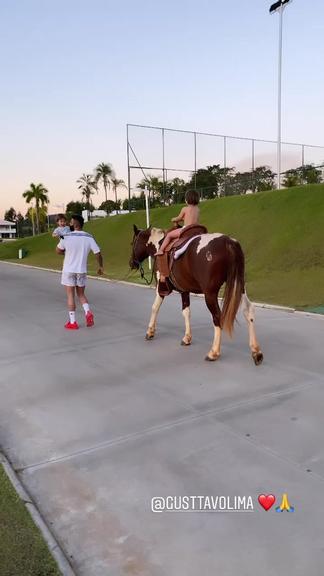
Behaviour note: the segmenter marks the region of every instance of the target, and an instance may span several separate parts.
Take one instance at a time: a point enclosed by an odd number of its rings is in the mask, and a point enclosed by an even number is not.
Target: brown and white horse
[[[223,234],[202,234],[192,240],[184,254],[173,263],[171,275],[169,279],[173,288],[181,294],[182,300],[182,310],[185,322],[185,333],[181,344],[187,346],[191,344],[192,338],[190,319],[190,292],[197,294],[204,294],[206,304],[212,316],[214,325],[214,337],[211,349],[205,359],[213,362],[219,358],[221,349],[221,334],[222,328],[232,335],[234,323],[241,302],[244,315],[248,324],[249,338],[249,344],[255,365],[262,363],[263,356],[256,338],[255,327],[254,309],[245,292],[244,267],[244,254],[238,241]],[[149,256],[154,256],[166,234],[163,230],[155,228],[140,230],[134,224],[134,235],[132,245],[132,254],[129,262],[132,269],[138,269],[143,261]],[[147,340],[153,339],[155,335],[157,318],[159,310],[164,298],[160,296],[157,290],[146,335]],[[221,287],[226,282],[222,311],[218,303],[218,294]]]

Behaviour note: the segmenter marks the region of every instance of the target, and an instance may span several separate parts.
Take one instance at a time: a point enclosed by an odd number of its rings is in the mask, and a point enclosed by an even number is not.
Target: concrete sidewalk
[[[89,294],[96,317],[96,327],[69,333],[62,328],[66,318],[64,294],[56,274],[0,264],[0,305],[1,323],[0,346],[0,444],[78,574],[82,576],[256,576],[322,576],[324,553],[323,537],[324,439],[324,319],[270,310],[257,310],[257,332],[266,358],[263,365],[255,368],[249,353],[245,322],[241,318],[232,342],[224,338],[221,361],[207,364],[203,359],[210,346],[213,331],[209,314],[202,299],[192,299],[193,346],[179,347],[183,331],[180,297],[171,296],[162,307],[156,341],[143,341],[154,293],[132,286],[89,281]],[[250,512],[175,512],[151,513],[151,497],[171,495],[252,495],[254,510]],[[275,493],[278,506],[285,491],[296,510],[292,513],[265,512],[257,502],[258,493]]]

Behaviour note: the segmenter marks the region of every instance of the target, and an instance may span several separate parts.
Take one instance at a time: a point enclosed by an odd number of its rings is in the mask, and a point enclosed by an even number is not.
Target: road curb
[[[76,576],[76,574],[73,570],[65,554],[46,524],[32,500],[30,496],[25,489],[7,458],[0,451],[0,461],[13,487],[23,502],[34,522],[39,529],[48,547],[50,552],[54,558],[62,575],[63,576]]]
[[[290,313],[294,313],[303,316],[316,318],[324,320],[324,315],[319,314],[295,309],[295,308],[283,306],[257,302],[253,302],[253,305],[258,308],[280,311]],[[114,284],[121,284],[129,286],[133,286],[142,288],[147,289],[155,289],[155,287],[150,285],[140,284],[135,282],[131,282],[124,280],[112,279],[95,276],[87,275],[87,279],[94,280]],[[0,260],[0,264],[2,262],[9,265],[33,269],[61,274],[61,270],[54,269],[13,262],[2,260]],[[191,296],[201,298],[205,297],[203,295],[191,294]]]

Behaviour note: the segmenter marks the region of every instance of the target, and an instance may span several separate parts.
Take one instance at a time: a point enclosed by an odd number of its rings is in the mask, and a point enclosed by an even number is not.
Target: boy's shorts
[[[87,274],[85,273],[72,273],[62,272],[61,283],[61,284],[65,286],[78,287],[85,287],[86,285],[86,280]]]

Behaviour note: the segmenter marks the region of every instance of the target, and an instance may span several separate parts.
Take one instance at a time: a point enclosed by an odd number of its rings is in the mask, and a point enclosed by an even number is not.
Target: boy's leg
[[[80,302],[84,310],[86,320],[86,324],[88,328],[94,325],[94,316],[90,308],[87,297],[85,295],[85,286],[77,286],[76,289],[77,295]]]
[[[170,231],[169,233],[168,233],[163,241],[161,246],[156,255],[161,255],[163,254],[165,249],[171,241],[179,237],[181,232],[181,228]]]

